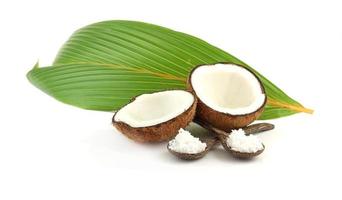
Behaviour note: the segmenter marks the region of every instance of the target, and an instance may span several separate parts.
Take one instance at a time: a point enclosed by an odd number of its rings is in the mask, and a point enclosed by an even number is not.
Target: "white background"
[[[340,126],[341,116],[341,100],[342,34],[342,7],[338,1],[230,1],[127,1],[53,1],[5,1],[0,2],[0,71],[1,90],[0,105],[0,199],[141,199],[300,199],[341,199],[341,150],[342,134]],[[61,45],[76,29],[91,23],[111,19],[128,19],[154,23],[197,36],[231,53],[249,64],[271,80],[290,95],[308,107],[315,109],[314,115],[300,114],[272,121],[277,129],[260,135],[266,146],[265,152],[257,159],[247,162],[233,159],[221,149],[214,150],[201,160],[193,162],[183,162],[176,159],[167,152],[164,144],[157,145],[137,144],[124,137],[111,126],[112,113],[88,111],[60,103],[32,86],[24,76],[39,59],[42,66],[50,64]]]

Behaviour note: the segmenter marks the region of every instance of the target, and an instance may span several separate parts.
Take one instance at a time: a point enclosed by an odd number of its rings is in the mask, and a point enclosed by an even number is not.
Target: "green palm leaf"
[[[29,80],[36,86],[48,94],[63,102],[86,109],[112,111],[125,104],[132,97],[143,93],[172,88],[185,88],[186,78],[193,67],[200,64],[207,64],[219,62],[229,62],[242,65],[256,73],[264,84],[269,100],[261,119],[271,119],[286,116],[300,112],[312,112],[291,98],[259,73],[238,59],[220,49],[209,44],[204,41],[192,36],[155,25],[140,22],[126,21],[104,21],[87,26],[75,32],[60,50],[52,66],[41,68],[36,67],[28,73]]]

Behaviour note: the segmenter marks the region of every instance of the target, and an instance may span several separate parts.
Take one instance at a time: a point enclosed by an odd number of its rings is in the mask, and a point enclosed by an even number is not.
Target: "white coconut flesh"
[[[170,91],[165,91],[148,94],[144,94],[139,96],[132,102],[128,104],[119,110],[116,114],[114,120],[118,122],[123,122],[134,128],[151,126],[159,124],[167,121],[176,117],[180,115],[186,111],[191,107],[194,102],[194,96],[189,92],[181,90],[168,90]]]
[[[233,115],[239,115],[252,113],[259,109],[263,104],[266,98],[259,81],[251,72],[241,67],[231,64],[216,64],[214,65],[204,65],[197,68],[192,72],[191,79],[191,84],[198,98],[209,107],[217,111]]]

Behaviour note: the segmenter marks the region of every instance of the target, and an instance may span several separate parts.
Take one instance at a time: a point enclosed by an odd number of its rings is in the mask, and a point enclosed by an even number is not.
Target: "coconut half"
[[[192,93],[182,90],[166,90],[168,91],[157,92],[149,94],[143,94],[134,98],[131,102],[119,109],[114,116],[112,121],[114,126],[121,132],[129,138],[139,142],[158,142],[168,140],[177,134],[178,130],[185,127],[193,120],[196,110],[197,101],[195,97]]]
[[[188,87],[198,98],[196,117],[211,124],[215,127],[224,130],[236,129],[244,127],[251,123],[261,115],[267,99],[262,83],[252,72],[243,67],[234,64],[226,63],[217,63],[219,64],[207,65],[202,65],[193,69],[188,79]]]

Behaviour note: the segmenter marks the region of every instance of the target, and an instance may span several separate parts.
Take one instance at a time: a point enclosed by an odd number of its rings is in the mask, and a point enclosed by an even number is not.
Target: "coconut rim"
[[[217,63],[205,64],[200,64],[195,66],[190,72],[187,83],[190,85],[191,89],[191,93],[197,97],[198,101],[200,101],[206,106],[214,111],[224,115],[235,117],[242,117],[247,116],[260,111],[264,108],[267,102],[267,97],[264,86],[263,85],[261,81],[256,75],[253,71],[240,64],[238,64],[231,62],[215,62]],[[214,65],[216,64],[231,64],[244,69],[251,73],[257,80],[261,89],[261,92],[265,95],[265,99],[263,103],[259,108],[252,112],[243,114],[232,114],[219,111],[216,110],[212,108],[205,103],[197,96],[196,92],[193,87],[191,79],[192,79],[193,72],[198,68],[202,66],[210,65]]]
[[[112,123],[113,125],[122,123],[123,124],[124,124],[130,128],[134,129],[149,128],[161,125],[165,123],[169,123],[170,122],[181,115],[185,113],[190,111],[193,108],[194,104],[197,104],[197,96],[192,92],[187,90],[179,89],[165,89],[167,90],[162,90],[158,91],[145,93],[137,95],[133,97],[125,104],[117,110],[116,111],[112,118]],[[187,92],[191,94],[194,98],[193,102],[192,103],[187,110],[186,110],[180,114],[168,120],[154,125],[138,127],[133,127],[126,123],[122,121],[116,121],[115,118],[116,114],[122,109],[129,104],[135,101],[135,99],[142,95],[148,94],[152,94],[160,92],[173,91],[175,90],[178,90]]]

